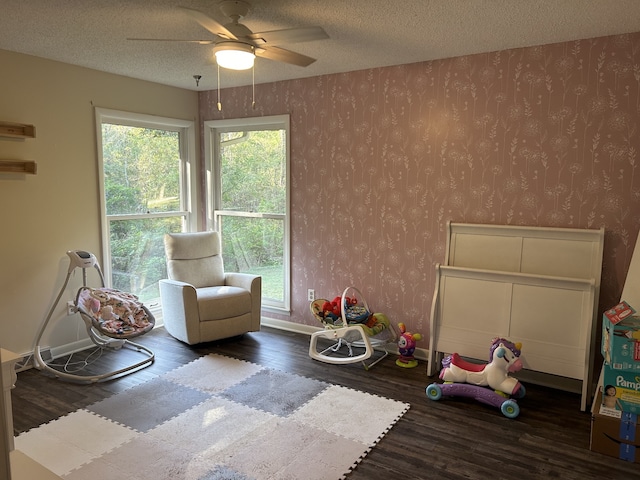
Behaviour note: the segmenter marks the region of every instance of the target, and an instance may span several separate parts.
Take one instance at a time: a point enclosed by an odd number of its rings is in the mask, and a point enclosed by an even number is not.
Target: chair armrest
[[[158,281],[166,285],[170,288],[179,288],[181,289],[187,287],[195,288],[194,286],[186,282],[176,280],[168,279],[161,279]]]
[[[251,322],[253,331],[259,331],[261,322],[261,299],[262,293],[261,286],[263,277],[244,273],[230,272],[225,272],[225,285],[243,288],[247,290],[251,293],[252,311],[252,318]]]
[[[200,341],[199,314],[196,291],[195,287],[187,283],[175,280],[165,279],[160,279],[159,285],[165,329],[170,332],[173,336],[189,344],[197,343]]]
[[[225,285],[237,287],[246,289],[253,293],[253,291],[256,287],[261,288],[261,277],[259,276],[244,273],[230,272],[225,272]]]

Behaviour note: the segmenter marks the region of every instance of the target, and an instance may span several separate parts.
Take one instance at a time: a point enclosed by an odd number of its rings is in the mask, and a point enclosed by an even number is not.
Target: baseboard
[[[55,347],[40,347],[42,357],[45,362],[49,362],[58,358],[73,354],[96,346],[89,337],[83,339]],[[278,329],[311,335],[311,333],[320,329],[314,327],[297,324],[293,322],[284,321],[262,317],[261,322],[263,325]],[[19,372],[27,370],[34,367],[33,358],[34,353],[31,351],[23,354],[21,360],[17,361],[16,370]],[[162,318],[160,318],[160,322],[156,316],[156,323],[154,329],[163,326]]]
[[[95,346],[95,344],[88,338],[82,340],[56,347],[40,347],[40,353],[43,360],[48,363],[60,357],[73,354]],[[32,351],[23,354],[21,359],[16,364],[16,371],[17,373],[28,370],[34,367],[34,352]]]
[[[17,373],[31,369],[34,365],[33,359],[34,355],[34,351],[30,351],[32,352],[23,353],[20,359],[16,362],[15,366],[15,370]],[[40,348],[40,352],[42,357],[45,362],[51,361],[53,359],[50,347],[46,346]]]
[[[281,330],[309,335],[317,331],[322,330],[322,327],[316,327],[308,325],[305,325],[293,322],[271,318],[261,317],[261,325]]]
[[[47,361],[82,351],[95,346],[89,337],[88,338],[52,348],[42,346],[41,351],[46,362]],[[289,321],[265,317],[261,317],[261,325],[280,330],[303,334],[309,336],[317,331],[322,330],[322,327],[301,324]],[[417,359],[425,361],[428,359],[428,350],[419,348],[416,348],[414,355]],[[32,353],[28,353],[23,356],[27,361],[32,355]],[[390,349],[388,353],[398,354],[397,349]],[[159,326],[156,321],[156,328]]]
[[[87,338],[70,343],[57,347],[51,348],[51,354],[53,359],[72,354],[82,351],[95,346],[95,345],[88,336]]]

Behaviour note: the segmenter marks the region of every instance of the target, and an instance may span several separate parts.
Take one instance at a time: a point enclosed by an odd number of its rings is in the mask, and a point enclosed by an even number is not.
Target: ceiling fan
[[[191,40],[136,38],[131,38],[127,40],[156,41],[170,41],[196,43],[204,45],[212,44],[217,63],[222,67],[238,70],[244,70],[252,67],[255,56],[299,66],[305,67],[313,63],[316,59],[279,47],[279,45],[325,39],[329,38],[324,29],[318,26],[293,28],[254,33],[239,21],[249,13],[251,7],[247,2],[240,0],[225,0],[219,3],[219,8],[222,14],[231,21],[223,24],[210,16],[198,10],[185,7],[178,7],[189,15],[203,27],[216,37],[212,40]]]

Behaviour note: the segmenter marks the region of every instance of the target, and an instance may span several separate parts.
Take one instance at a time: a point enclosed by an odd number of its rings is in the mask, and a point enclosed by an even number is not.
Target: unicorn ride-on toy
[[[460,396],[473,398],[479,402],[499,408],[504,415],[509,418],[516,418],[519,414],[519,407],[514,398],[522,398],[525,394],[525,387],[516,379],[508,375],[522,369],[521,354],[521,343],[515,344],[506,339],[497,337],[492,340],[490,351],[490,359],[488,364],[478,364],[465,361],[456,353],[444,358],[442,362],[443,367],[439,376],[445,383],[441,384],[433,383],[426,388],[426,395],[433,400],[438,400],[443,396]]]

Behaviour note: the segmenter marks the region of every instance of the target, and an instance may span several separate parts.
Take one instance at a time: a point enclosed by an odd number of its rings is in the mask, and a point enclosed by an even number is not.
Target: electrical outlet
[[[308,289],[308,302],[309,300],[311,302],[315,300],[315,290],[313,289]]]
[[[69,300],[67,303],[67,315],[74,315],[77,311],[77,309],[73,301]]]

